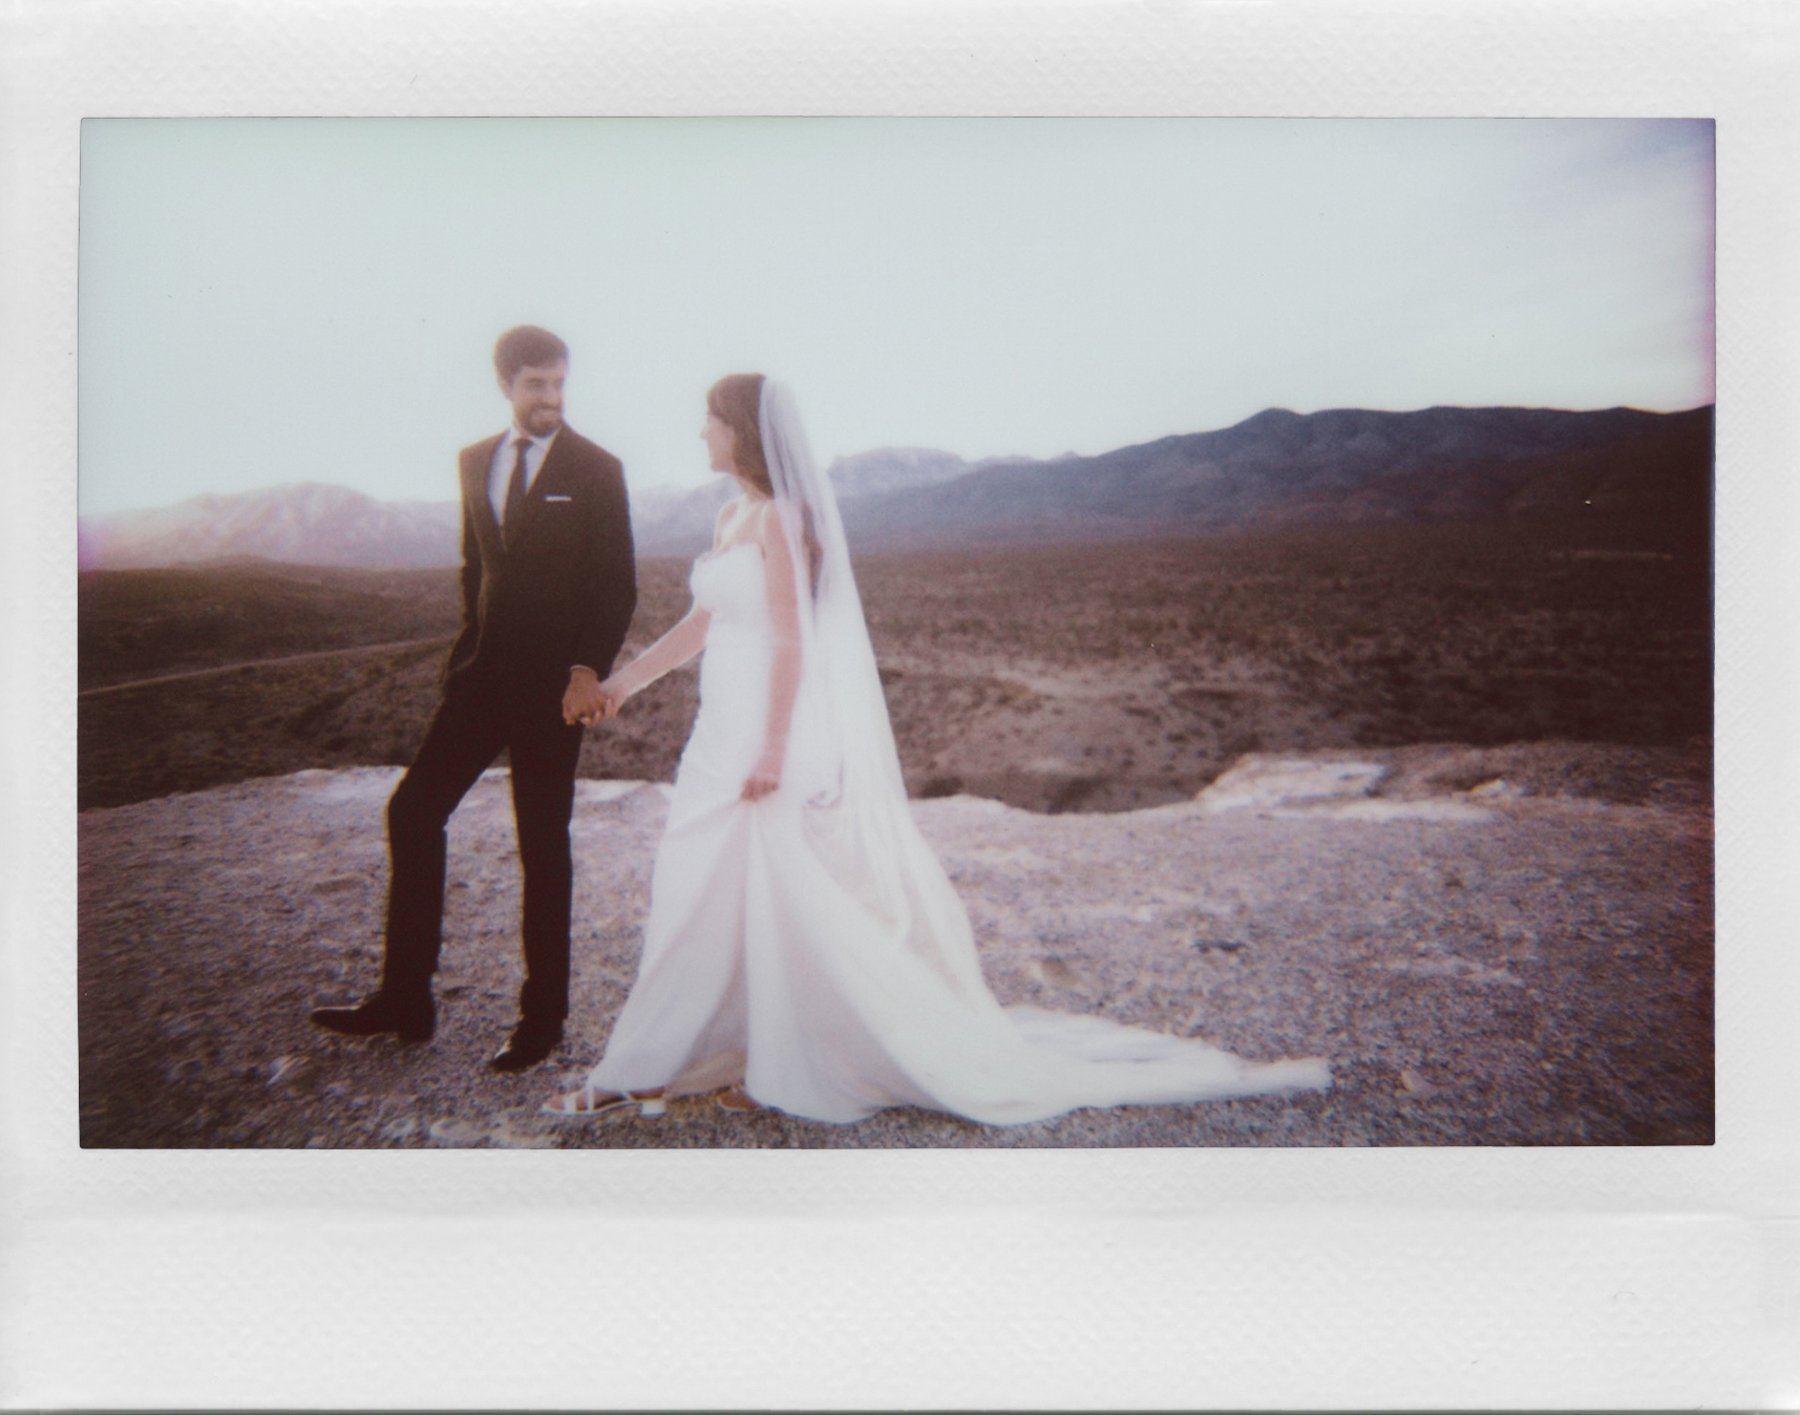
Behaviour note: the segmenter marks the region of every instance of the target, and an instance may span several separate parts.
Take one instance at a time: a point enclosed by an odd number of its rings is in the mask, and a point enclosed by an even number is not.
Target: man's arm
[[[637,599],[633,537],[622,470],[616,460],[608,458],[598,470],[593,519],[587,542],[589,553],[576,593],[582,597],[585,609],[576,664],[602,676],[608,673],[629,630]]]
[[[453,665],[478,634],[479,602],[482,578],[481,555],[472,515],[465,498],[462,519],[462,565],[460,575],[462,602],[462,622],[447,661]]]

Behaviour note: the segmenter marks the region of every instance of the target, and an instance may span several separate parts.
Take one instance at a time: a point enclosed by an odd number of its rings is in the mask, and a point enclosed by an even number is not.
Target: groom
[[[440,703],[414,760],[390,799],[387,812],[391,873],[380,987],[357,1006],[316,1008],[312,1022],[351,1036],[391,1033],[410,1043],[429,1039],[436,1025],[431,980],[438,963],[445,882],[446,822],[464,795],[504,748],[508,751],[523,887],[524,982],[517,1025],[491,1064],[503,1072],[519,1072],[547,1058],[561,1040],[568,999],[572,870],[569,831],[583,720],[605,716],[600,685],[625,637],[636,602],[633,549],[621,463],[562,423],[562,405],[569,350],[554,333],[525,325],[501,335],[493,355],[500,388],[512,407],[511,427],[460,452],[463,620],[446,665]]]

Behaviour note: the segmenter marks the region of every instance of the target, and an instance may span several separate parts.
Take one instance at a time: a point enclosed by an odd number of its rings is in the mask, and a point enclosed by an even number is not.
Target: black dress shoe
[[[496,1070],[509,1073],[523,1071],[541,1062],[551,1055],[562,1040],[562,1025],[560,1021],[550,1022],[520,1021],[508,1041],[492,1059],[490,1065]]]
[[[352,1006],[316,1008],[309,1015],[315,1025],[347,1035],[362,1036],[392,1033],[404,1042],[424,1042],[432,1037],[435,1024],[435,1008],[430,997],[402,1002],[377,992],[359,1004]]]

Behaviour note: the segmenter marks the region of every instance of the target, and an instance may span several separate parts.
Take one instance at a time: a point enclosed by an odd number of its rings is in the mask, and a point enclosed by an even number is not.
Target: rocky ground
[[[996,1129],[909,1109],[839,1128],[770,1114],[729,1117],[703,1097],[676,1102],[660,1122],[618,1116],[572,1123],[539,1115],[538,1102],[593,1063],[632,977],[666,788],[638,783],[581,782],[577,808],[576,984],[568,1039],[553,1061],[521,1077],[499,1077],[484,1064],[509,1029],[518,979],[516,863],[505,774],[489,773],[455,817],[438,1035],[426,1046],[336,1038],[308,1026],[311,1005],[357,998],[376,980],[385,865],[381,810],[397,769],[306,771],[80,815],[80,1041],[83,1144],[126,1147],[819,1147],[1696,1144],[1712,1140],[1712,841],[1705,745],[1657,750],[1552,743],[1484,749],[1449,746],[1248,756],[1193,801],[1117,814],[1039,815],[966,795],[919,801],[914,810],[970,907],[990,983],[1003,1000],[1085,1011],[1206,1038],[1250,1058],[1326,1055],[1335,1077],[1328,1093],[1074,1114],[1042,1124]]]

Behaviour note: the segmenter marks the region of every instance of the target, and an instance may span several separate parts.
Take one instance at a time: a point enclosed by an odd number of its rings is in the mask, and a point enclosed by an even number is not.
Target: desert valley
[[[397,564],[256,541],[255,524],[305,525],[239,504],[83,529],[92,556],[80,582],[81,1034],[86,1145],[754,1144],[759,1145],[1704,1143],[1711,1137],[1711,410],[1679,415],[1440,409],[1414,415],[1268,413],[1237,428],[1050,464],[874,453],[836,471],[910,794],[973,914],[1002,999],[1093,1010],[1208,1036],[1250,1055],[1327,1054],[1338,1082],[1322,1097],[1068,1118],[1004,1133],[902,1111],[842,1131],[764,1116],[745,1124],[679,1105],[664,1126],[560,1128],[534,1113],[554,1067],[524,1082],[485,1075],[479,1057],[504,1029],[515,967],[516,870],[502,785],[484,781],[458,819],[442,1037],[428,1049],[362,1048],[308,1033],[305,1007],[372,981],[383,884],[382,799],[419,740],[457,614],[452,523],[431,508]],[[663,796],[695,705],[692,673],[667,679],[585,743],[578,806],[577,1018],[564,1062],[590,1062],[629,981]],[[627,652],[652,639],[686,607],[685,566],[717,500],[706,490],[639,508],[640,604]]]

